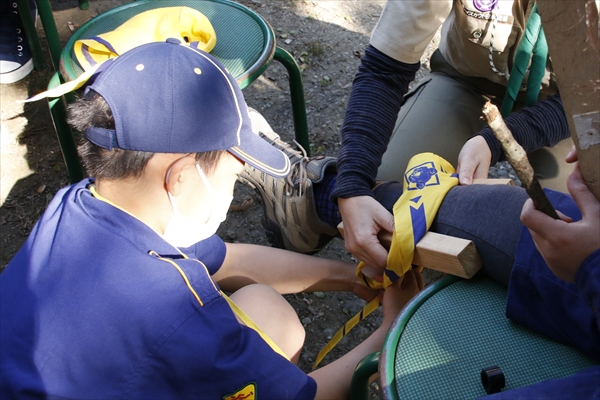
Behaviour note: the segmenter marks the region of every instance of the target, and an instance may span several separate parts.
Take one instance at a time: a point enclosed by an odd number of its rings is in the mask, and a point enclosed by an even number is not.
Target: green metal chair
[[[264,72],[273,59],[282,63],[288,72],[290,81],[290,89],[296,140],[309,152],[310,148],[309,144],[304,94],[300,70],[294,58],[285,50],[276,46],[274,31],[263,17],[246,7],[228,0],[140,0],[120,6],[101,14],[82,25],[69,40],[61,53],[60,62],[60,73],[55,74],[48,87],[53,88],[62,82],[75,79],[82,71],[73,54],[74,43],[78,40],[111,31],[132,17],[142,12],[161,7],[186,6],[198,10],[208,18],[213,26],[217,35],[217,44],[211,52],[229,71],[236,79],[242,89],[246,87]],[[70,102],[72,95],[65,98],[49,100],[49,105],[71,182],[77,182],[83,178],[83,170],[77,154],[72,132],[65,120],[66,103]]]
[[[447,276],[429,286],[407,305],[395,321],[386,338],[382,352],[372,354],[359,363],[353,378],[350,399],[368,399],[368,378],[379,371],[379,380],[382,399],[463,399],[476,398],[487,395],[480,379],[480,373],[483,368],[499,366],[505,375],[506,385],[503,390],[508,390],[543,381],[567,376],[597,364],[595,360],[569,346],[555,342],[539,334],[512,322],[505,317],[506,288],[484,276],[477,276],[470,280],[465,280],[451,276]]]

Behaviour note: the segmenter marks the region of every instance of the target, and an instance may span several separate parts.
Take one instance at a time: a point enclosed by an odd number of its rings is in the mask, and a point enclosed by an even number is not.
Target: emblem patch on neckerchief
[[[255,400],[257,397],[256,383],[252,382],[246,385],[242,388],[231,394],[226,395],[221,399],[226,400]]]

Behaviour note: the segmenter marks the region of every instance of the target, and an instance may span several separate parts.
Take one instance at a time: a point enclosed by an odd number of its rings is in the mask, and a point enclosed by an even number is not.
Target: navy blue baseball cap
[[[252,132],[251,122],[246,104],[237,82],[217,60],[206,52],[179,43],[179,39],[169,39],[165,42],[146,44],[135,48],[112,60],[86,89],[95,91],[106,100],[113,114],[115,125],[115,130],[93,127],[87,128],[85,136],[93,143],[103,148],[164,153],[193,153],[217,150],[226,150],[240,159],[261,171],[276,177],[286,177],[290,170],[290,161],[285,154]]]

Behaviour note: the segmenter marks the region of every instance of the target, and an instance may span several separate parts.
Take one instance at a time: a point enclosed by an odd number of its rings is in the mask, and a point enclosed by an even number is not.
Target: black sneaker
[[[13,83],[22,79],[30,73],[34,67],[32,57],[27,38],[25,34],[16,1],[9,1],[3,0],[0,9],[0,83],[5,84]],[[34,1],[30,1],[30,5],[34,22],[37,18],[37,8]]]

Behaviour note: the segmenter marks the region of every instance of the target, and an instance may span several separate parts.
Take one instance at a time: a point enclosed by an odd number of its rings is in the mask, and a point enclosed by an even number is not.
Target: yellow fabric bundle
[[[139,45],[154,42],[163,42],[169,38],[177,38],[183,43],[187,43],[206,52],[210,52],[216,44],[216,34],[208,18],[198,11],[187,7],[167,7],[150,10],[139,14],[131,18],[114,30],[89,39],[77,40],[74,46],[74,52],[77,60],[85,71],[109,59],[114,58]]]
[[[89,39],[77,40],[74,45],[74,53],[84,72],[74,80],[46,91],[26,100],[27,103],[49,97],[58,97],[82,87],[91,77],[102,63],[118,56],[135,47],[152,42],[163,42],[170,38],[177,38],[182,43],[187,43],[191,46],[207,52],[211,51],[216,44],[216,34],[208,18],[198,11],[187,7],[166,7],[151,10],[141,13],[128,20],[113,31],[102,34]]]

